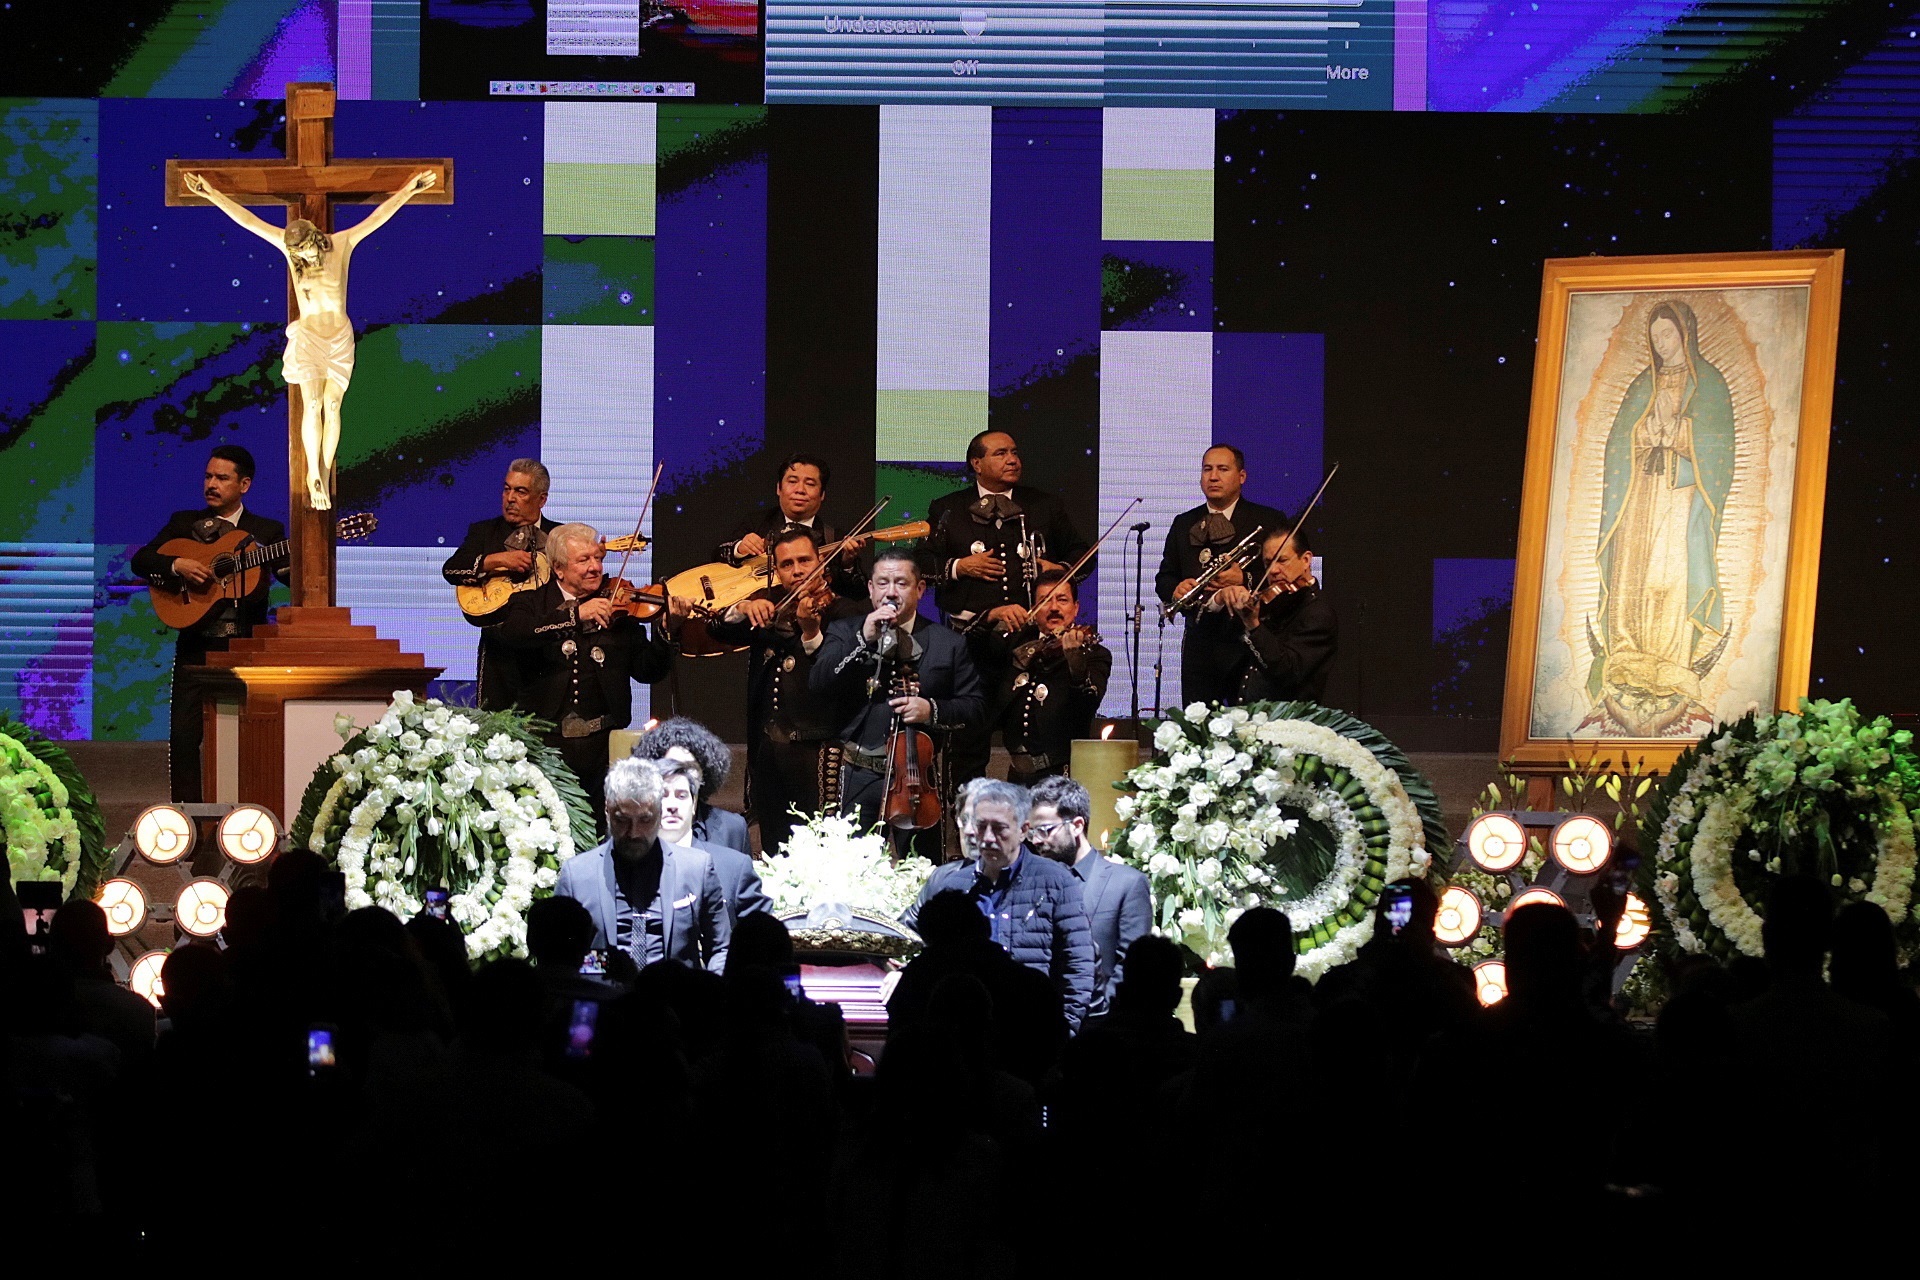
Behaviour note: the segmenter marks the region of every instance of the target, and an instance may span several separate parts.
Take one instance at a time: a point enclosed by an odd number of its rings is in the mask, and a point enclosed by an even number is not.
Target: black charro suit
[[[833,698],[812,688],[809,682],[817,654],[826,642],[825,627],[843,618],[863,619],[869,607],[862,602],[837,597],[828,607],[816,648],[810,653],[798,633],[752,626],[742,619],[712,622],[709,634],[725,643],[749,646],[747,713],[748,733],[748,801],[760,825],[762,849],[770,854],[783,846],[791,834],[790,806],[812,813],[821,805],[818,777],[820,749],[839,729]]]
[[[472,625],[482,628],[476,660],[477,703],[483,710],[499,710],[514,706],[521,668],[514,653],[495,644],[486,628],[503,619],[503,613],[478,617],[463,614]],[[453,587],[479,587],[491,576],[481,565],[486,556],[508,550],[507,539],[519,527],[500,515],[471,524],[463,542],[443,564],[442,577]],[[542,517],[538,523],[543,536],[558,527],[558,522]]]
[[[923,579],[933,588],[935,600],[948,624],[968,634],[974,663],[990,694],[1006,674],[1004,658],[988,641],[983,615],[1006,603],[1030,607],[1034,600],[1032,580],[1038,573],[1041,558],[1069,567],[1089,546],[1072,524],[1061,501],[1050,492],[1017,484],[1006,495],[1024,514],[1018,518],[994,518],[981,514],[978,483],[935,500],[929,507],[930,535],[915,554]],[[949,749],[949,761],[955,783],[986,774],[993,724],[985,719],[954,734]],[[998,552],[1008,571],[1002,579],[963,578],[955,573],[956,561],[974,553],[976,545]],[[1024,541],[1032,554],[1024,561],[1017,550]],[[1091,563],[1080,571],[1082,576],[1091,571]]]
[[[611,730],[628,726],[632,715],[631,680],[649,683],[665,678],[673,666],[673,647],[660,626],[650,627],[617,613],[611,627],[582,626],[577,614],[579,600],[568,601],[557,579],[535,589],[515,594],[498,622],[488,628],[491,639],[523,660],[515,707],[551,724],[546,741],[562,753],[581,783],[600,822]]]
[[[983,642],[997,654],[998,679],[990,694],[988,717],[1000,729],[1010,758],[1009,780],[1030,787],[1044,777],[1066,773],[1072,740],[1091,736],[1091,724],[1106,693],[1113,664],[1112,654],[1103,644],[1091,642],[1070,653],[1063,651],[1049,662],[1031,658],[1022,667],[1019,662],[1021,647],[1038,639],[1038,628],[1030,626],[1008,636],[993,630]]]
[[[808,679],[811,688],[831,700],[837,737],[853,752],[878,752],[885,748],[892,720],[886,685],[869,694],[869,681],[876,671],[877,655],[863,640],[864,615],[836,620],[828,626]],[[937,741],[984,718],[986,700],[965,640],[953,631],[916,615],[901,655],[885,663],[890,672],[902,661],[910,663],[917,674],[920,695],[934,704],[934,721],[927,727]],[[877,821],[881,773],[849,762],[841,808],[859,811],[863,824]]]
[[[737,543],[749,534],[759,534],[770,552],[777,536],[791,527],[807,527],[814,533],[822,558],[846,536],[822,515],[816,515],[811,525],[803,526],[788,520],[779,507],[775,506],[741,522],[732,536],[717,548],[717,559],[729,565],[738,565],[742,560],[734,553]],[[842,555],[829,570],[829,579],[837,594],[866,600],[866,585],[859,558]]]
[[[197,803],[205,799],[202,792],[203,689],[195,677],[182,675],[183,669],[203,664],[208,653],[225,650],[230,639],[246,636],[268,619],[270,590],[275,575],[262,573],[257,587],[239,600],[216,604],[196,626],[177,633],[170,710],[169,763],[171,797],[179,803]],[[171,559],[157,551],[162,544],[177,539],[217,541],[230,527],[204,507],[174,512],[157,535],[132,555],[131,568],[152,586],[167,588],[181,585],[171,570]],[[255,544],[272,544],[288,536],[282,523],[243,507],[234,525],[249,534]],[[276,572],[284,578],[284,564]]]
[[[1302,700],[1318,703],[1322,700],[1337,647],[1338,618],[1331,604],[1317,587],[1279,596],[1262,608],[1260,625],[1242,634],[1240,661],[1234,674],[1236,703]]]
[[[1155,582],[1156,594],[1163,603],[1171,603],[1175,587],[1184,580],[1196,578],[1212,557],[1223,553],[1257,527],[1263,530],[1261,537],[1290,528],[1290,521],[1282,511],[1241,497],[1229,518],[1233,536],[1198,545],[1194,540],[1194,528],[1209,513],[1205,504],[1178,515],[1171,524]],[[1243,654],[1240,627],[1233,618],[1222,613],[1191,613],[1183,631],[1181,654],[1181,701],[1223,703],[1234,699],[1237,687],[1232,678]]]
[[[1030,580],[1021,571],[1016,548],[1023,537],[1022,519],[985,520],[972,511],[980,496],[976,485],[942,496],[930,504],[927,517],[932,530],[915,555],[924,582],[934,590],[935,601],[948,625],[963,629],[973,617],[1006,603],[1032,605]],[[1016,484],[1007,496],[1024,511],[1024,533],[1038,548],[1040,557],[1069,567],[1090,545],[1073,526],[1060,499],[1043,490]],[[1009,569],[1006,577],[998,580],[957,577],[953,571],[955,562],[973,553],[975,542],[1000,552]],[[1093,570],[1091,563],[1080,571],[1082,577]]]

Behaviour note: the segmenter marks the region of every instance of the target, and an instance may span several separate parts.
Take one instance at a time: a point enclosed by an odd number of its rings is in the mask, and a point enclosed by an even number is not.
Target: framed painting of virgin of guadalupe
[[[1664,768],[1715,724],[1756,708],[1793,708],[1808,687],[1842,268],[1841,250],[1668,257],[1555,259],[1545,266],[1522,505],[1501,751],[1522,772],[1564,771],[1570,751]]]

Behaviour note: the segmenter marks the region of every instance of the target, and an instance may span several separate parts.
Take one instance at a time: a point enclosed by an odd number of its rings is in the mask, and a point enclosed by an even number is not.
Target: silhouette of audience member
[[[1063,1062],[1059,1106],[1061,1141],[1070,1150],[1078,1150],[1088,1169],[1116,1168],[1139,1157],[1143,1144],[1165,1136],[1169,1126],[1160,1092],[1194,1065],[1198,1041],[1175,1016],[1182,994],[1183,959],[1177,946],[1167,939],[1149,934],[1131,942],[1126,968],[1109,1013],[1090,1022],[1068,1046]]]
[[[622,988],[581,971],[594,941],[595,925],[591,914],[578,900],[556,896],[535,901],[527,911],[527,946],[535,972],[547,994],[550,1015],[556,1010],[570,1012],[573,1000],[607,1001],[618,997]]]
[[[117,983],[108,962],[114,946],[105,912],[93,901],[73,900],[62,905],[54,915],[49,934],[49,948],[71,979],[71,993],[78,1027],[83,1033],[98,1035],[112,1042],[121,1053],[123,1074],[135,1079],[145,1072],[156,1041],[155,1011],[150,1001]]]
[[[949,977],[962,973],[978,979],[991,997],[993,1012],[992,1042],[995,1065],[1038,1087],[1053,1069],[1068,1037],[1059,991],[1046,975],[1018,963],[992,940],[990,926],[971,894],[950,889],[928,899],[919,911],[918,928],[926,948],[907,965],[888,1002],[888,1053],[898,1032],[924,1024],[935,991]]]
[[[1835,930],[1828,887],[1810,875],[1779,878],[1768,897],[1762,928],[1764,959],[1772,983],[1765,993],[1734,1006],[1731,1012],[1740,1069],[1734,1080],[1746,1092],[1735,1105],[1752,1118],[1744,1128],[1749,1137],[1728,1162],[1730,1179],[1744,1191],[1801,1183],[1807,1206],[1834,1209],[1858,1204],[1882,1176],[1885,1126],[1864,1119],[1855,1123],[1836,1122],[1835,1100],[1878,1098],[1891,1084],[1892,1027],[1885,1014],[1829,990],[1822,973]],[[1808,1178],[1818,1168],[1825,1176]]]
[[[1421,1051],[1433,1036],[1462,1027],[1474,1017],[1477,1007],[1470,970],[1446,956],[1433,936],[1438,900],[1425,880],[1410,879],[1388,887],[1376,909],[1373,933],[1352,962],[1327,972],[1314,989],[1315,1004],[1324,1014],[1349,1001],[1369,1008],[1387,1049],[1383,1086],[1397,1093],[1408,1081]],[[1396,930],[1389,916],[1394,898],[1402,893],[1407,906],[1407,921]],[[1351,1010],[1342,1019],[1343,1025],[1353,1025]]]
[[[1228,931],[1238,992],[1234,1014],[1200,1036],[1193,1077],[1181,1110],[1181,1126],[1204,1137],[1229,1177],[1247,1179],[1255,1186],[1287,1172],[1271,1153],[1303,1144],[1314,1131],[1315,1109],[1301,1109],[1298,1099],[1316,1096],[1314,1014],[1310,986],[1294,974],[1296,954],[1289,918],[1273,908],[1255,907],[1243,912]],[[1262,1191],[1282,1192],[1286,1188],[1271,1182]]]
[[[1834,919],[1829,975],[1833,992],[1878,1011],[1889,1019],[1897,1068],[1904,1072],[1920,1064],[1920,996],[1902,979],[1893,927],[1884,909],[1871,902],[1854,902],[1841,909]]]
[[[843,1013],[837,1004],[815,1002],[801,990],[790,991],[783,1011],[797,1039],[815,1048],[837,1091],[848,1081],[850,1046]],[[731,979],[736,970],[756,969],[780,977],[784,990],[790,977],[798,980],[801,970],[796,960],[792,937],[785,924],[768,912],[742,918],[733,937],[726,976]]]

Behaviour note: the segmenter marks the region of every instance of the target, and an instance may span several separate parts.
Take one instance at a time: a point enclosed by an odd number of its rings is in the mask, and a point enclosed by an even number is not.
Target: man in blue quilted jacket
[[[973,856],[942,865],[933,873],[903,922],[912,928],[921,906],[942,891],[951,889],[969,893],[989,920],[994,940],[1018,962],[1049,977],[1060,992],[1069,1029],[1076,1033],[1087,1014],[1094,992],[1095,958],[1080,880],[1065,866],[1045,857],[1021,852],[1032,802],[1028,789],[1008,782],[986,781],[974,790],[970,831]]]

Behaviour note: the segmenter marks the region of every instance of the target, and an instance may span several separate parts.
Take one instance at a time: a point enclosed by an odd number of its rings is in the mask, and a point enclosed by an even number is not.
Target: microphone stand
[[[1143,596],[1144,529],[1135,531],[1135,566],[1129,654],[1129,669],[1131,689],[1131,717],[1137,735],[1140,718],[1140,672],[1139,667],[1144,605]]]

